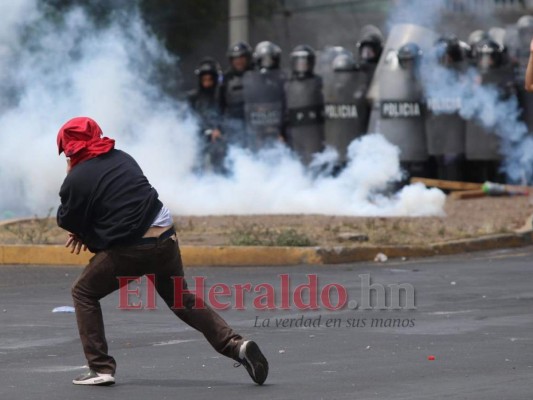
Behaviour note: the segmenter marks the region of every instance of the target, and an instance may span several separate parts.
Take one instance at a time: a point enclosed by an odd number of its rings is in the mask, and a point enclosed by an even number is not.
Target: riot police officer
[[[245,118],[244,105],[243,77],[246,71],[252,70],[252,49],[249,44],[242,42],[238,42],[231,46],[228,50],[227,54],[230,65],[229,69],[225,72],[223,82],[220,89],[221,110],[224,118],[224,129],[226,138],[229,143],[242,145],[245,135],[245,127],[244,122]]]
[[[328,80],[333,77],[333,61],[338,55],[345,54],[353,58],[353,53],[341,46],[328,46],[317,52],[315,70],[315,74],[321,77],[323,82],[324,87],[328,86]]]
[[[469,34],[469,36],[467,40],[470,50],[468,54],[469,59],[472,65],[476,66],[477,62],[477,51],[479,43],[484,40],[489,39],[488,33],[482,30],[475,30]]]
[[[432,84],[427,86],[426,111],[426,134],[428,150],[432,163],[436,168],[435,174],[439,179],[456,180],[464,180],[465,135],[466,127],[466,122],[459,114],[462,102],[460,96],[452,92],[438,90],[434,92]],[[435,79],[442,79],[459,80],[465,66],[467,48],[454,36],[443,36],[436,42],[434,52],[439,70],[434,70]],[[437,87],[441,87],[443,82],[435,82]]]
[[[198,67],[195,71],[198,81],[198,87],[188,93],[189,104],[196,114],[199,121],[199,125],[198,129],[200,137],[201,148],[200,159],[197,168],[202,171],[209,170],[218,173],[224,172],[225,143],[221,130],[221,123],[219,91],[219,81],[220,69],[218,63],[214,60],[210,58],[205,58],[200,63]]]
[[[425,130],[425,121],[423,104],[424,96],[420,79],[420,64],[422,60],[422,51],[416,42],[408,42],[403,44],[395,51],[391,50],[383,67],[379,72],[379,89],[378,94],[379,102],[374,105],[371,116],[370,131],[383,134],[385,138],[400,149],[400,159],[402,167],[407,171],[410,176],[429,176],[428,157]],[[421,30],[421,34],[425,34],[426,30]]]
[[[315,50],[307,45],[299,45],[294,48],[290,55],[291,75],[285,86],[286,116],[286,129],[287,139],[291,147],[300,158],[304,164],[308,165],[314,154],[322,151],[324,139],[322,79],[314,74],[315,56]]]
[[[482,121],[468,120],[466,130],[466,152],[468,180],[475,182],[494,181],[504,181],[503,177],[499,170],[501,159],[501,140],[492,129],[483,125]],[[477,71],[479,75],[477,79],[478,84],[495,86],[499,91],[502,101],[514,94],[513,71],[506,62],[505,51],[503,47],[490,38],[485,38],[477,43],[475,52]]]
[[[325,81],[324,92],[325,143],[338,151],[339,161],[336,167],[337,172],[347,164],[347,149],[352,141],[366,133],[369,111],[368,103],[366,99],[367,85],[366,77],[362,72],[351,53],[343,52],[333,60],[331,77]]]
[[[356,45],[358,53],[358,62],[362,71],[364,71],[367,75],[368,86],[372,79],[383,50],[383,43],[384,39],[380,30],[376,27],[372,25],[368,25],[362,28],[361,39]]]
[[[285,140],[284,123],[284,89],[285,77],[280,68],[281,54],[280,46],[268,41],[262,41],[255,47],[253,57],[255,69],[245,72],[243,79],[243,90],[245,117],[247,134],[247,146],[255,150],[262,148],[279,140]]]

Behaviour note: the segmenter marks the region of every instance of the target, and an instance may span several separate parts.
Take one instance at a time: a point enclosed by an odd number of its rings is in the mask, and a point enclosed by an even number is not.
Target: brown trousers
[[[174,277],[183,277],[183,267],[178,243],[175,235],[164,240],[154,239],[154,243],[123,247],[116,247],[96,254],[73,285],[72,292],[79,332],[84,352],[90,368],[97,372],[114,374],[116,369],[115,359],[108,354],[108,347],[105,335],[104,324],[99,300],[120,288],[118,277],[125,276],[142,276],[148,274],[155,274],[155,286],[158,293],[175,315],[190,326],[201,332],[216,351],[233,359],[237,359],[239,346],[242,342],[242,337],[233,331],[219,315],[207,305],[199,309],[193,308],[196,299],[193,293],[183,295],[183,307],[174,309]],[[183,281],[183,289],[187,289],[185,278]]]

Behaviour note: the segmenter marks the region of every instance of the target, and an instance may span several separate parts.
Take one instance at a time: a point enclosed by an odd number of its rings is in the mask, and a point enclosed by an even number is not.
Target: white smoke
[[[352,162],[337,178],[309,175],[286,148],[280,147],[253,154],[241,149],[230,149],[232,173],[229,177],[210,175],[199,176],[191,172],[197,152],[196,123],[184,104],[164,94],[153,79],[158,64],[171,65],[174,61],[147,29],[136,13],[119,16],[111,24],[97,27],[81,8],[77,8],[51,18],[45,18],[37,0],[3,3],[0,44],[5,55],[1,62],[0,87],[12,94],[0,110],[0,218],[9,214],[42,214],[57,205],[59,188],[65,173],[65,158],[57,156],[56,135],[59,128],[65,121],[75,116],[90,116],[100,124],[105,134],[116,139],[117,147],[130,153],[137,159],[164,202],[177,214],[197,214],[308,213],[359,215],[433,215],[442,213],[445,197],[442,192],[417,185],[407,187],[392,197],[382,194],[389,184],[401,178],[397,149],[377,135],[370,135],[352,144],[349,151]]]
[[[423,69],[424,86],[428,97],[435,98],[455,98],[460,99],[460,105],[459,114],[466,120],[474,120],[486,127],[488,131],[492,132],[501,138],[501,152],[504,157],[503,168],[509,180],[516,182],[523,180],[530,181],[533,177],[533,152],[528,152],[532,147],[531,137],[529,137],[527,127],[520,117],[520,111],[516,96],[503,96],[503,89],[492,85],[478,85],[476,72],[472,69],[463,74],[441,67],[433,60],[429,59]]]
[[[399,165],[399,149],[388,142],[380,135],[368,135],[351,143],[348,152],[351,160],[346,169],[336,178],[326,176],[312,178],[286,148],[279,147],[263,151],[256,155],[241,149],[233,149],[230,156],[234,163],[234,174],[230,179],[218,176],[210,176],[199,179],[189,176],[187,180],[179,183],[164,182],[162,196],[168,199],[179,190],[181,198],[175,202],[177,211],[188,214],[220,214],[303,213],[354,215],[380,215],[384,216],[401,215],[419,216],[441,214],[445,199],[444,195],[441,191],[417,185],[407,187],[391,198],[378,194],[391,182],[401,180],[402,174]],[[182,183],[188,190],[178,189]]]
[[[387,21],[387,28],[390,30],[394,25],[408,23],[427,27],[433,29],[440,21],[443,12],[446,8],[447,0],[396,0]]]

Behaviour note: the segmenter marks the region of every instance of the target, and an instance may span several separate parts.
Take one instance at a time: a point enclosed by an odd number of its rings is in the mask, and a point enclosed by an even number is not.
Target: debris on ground
[[[75,311],[74,307],[70,306],[59,306],[61,307],[57,307],[52,310],[52,313],[74,313]]]
[[[461,200],[481,198],[489,196],[527,196],[533,193],[533,187],[513,185],[509,185],[491,182],[478,183],[442,180],[415,177],[411,178],[411,183],[422,183],[428,187],[434,187],[444,190],[451,191],[450,197],[455,200]]]
[[[369,240],[369,239],[368,235],[362,233],[346,232],[344,233],[340,233],[337,237],[340,242],[347,242],[345,241],[354,242],[365,242]]]
[[[388,257],[383,253],[379,253],[375,256],[374,260],[375,262],[384,263],[388,261]]]

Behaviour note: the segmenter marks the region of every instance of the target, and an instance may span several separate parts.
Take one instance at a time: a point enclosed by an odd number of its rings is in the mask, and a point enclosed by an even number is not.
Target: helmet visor
[[[478,56],[478,67],[483,70],[487,70],[491,68],[495,65],[495,62],[493,57],[492,54],[487,53],[483,53]]]
[[[294,72],[301,73],[305,73],[310,72],[311,68],[310,62],[309,61],[307,57],[297,56],[298,57],[293,57],[292,62],[292,68]]]
[[[260,62],[259,63],[261,67],[266,68],[271,68],[275,66],[275,61],[274,57],[270,54],[266,53],[267,54],[262,54],[260,58]]]

